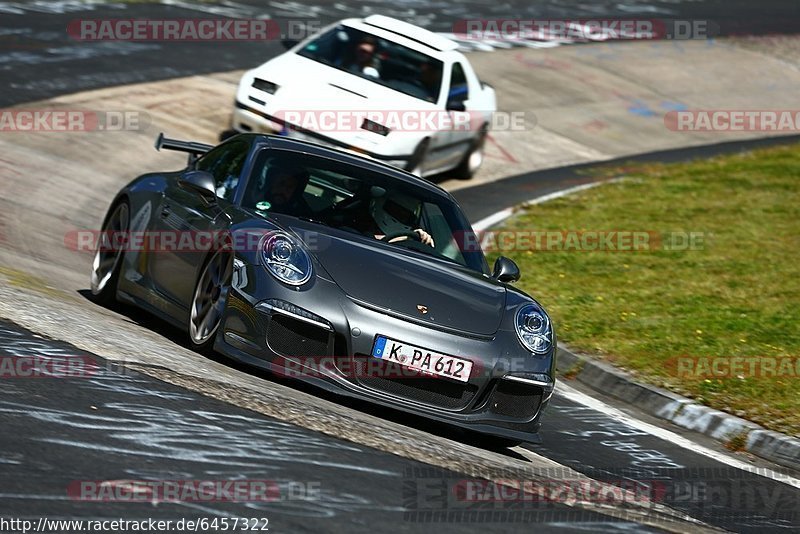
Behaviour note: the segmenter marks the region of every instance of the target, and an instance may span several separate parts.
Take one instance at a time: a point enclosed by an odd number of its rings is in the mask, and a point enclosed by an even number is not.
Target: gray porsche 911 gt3
[[[520,277],[515,263],[501,256],[491,272],[472,229],[451,194],[425,180],[376,161],[302,141],[276,136],[240,134],[217,146],[159,138],[155,147],[189,152],[189,165],[181,171],[144,174],[119,191],[104,219],[91,272],[91,293],[104,304],[119,300],[137,305],[188,331],[191,344],[198,349],[212,349],[234,359],[341,393],[474,431],[503,444],[534,440],[555,384],[556,336],[548,315],[533,298],[509,285]]]

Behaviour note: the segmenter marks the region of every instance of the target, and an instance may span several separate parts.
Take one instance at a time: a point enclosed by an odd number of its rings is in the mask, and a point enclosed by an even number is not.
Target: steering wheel
[[[405,237],[414,239],[421,243],[422,239],[419,233],[412,231],[404,231],[402,232],[397,232],[390,234],[385,235],[380,241],[387,242],[399,237]]]

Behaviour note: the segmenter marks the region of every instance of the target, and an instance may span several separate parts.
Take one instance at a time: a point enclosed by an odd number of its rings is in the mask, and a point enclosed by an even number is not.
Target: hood
[[[301,56],[288,52],[271,60],[243,76],[237,92],[238,101],[295,126],[320,133],[327,137],[365,151],[383,154],[406,155],[411,153],[422,138],[434,132],[439,121],[447,120],[449,116],[435,104],[405,94],[372,81]],[[428,121],[419,127],[396,128],[403,111],[410,111],[424,115],[411,114],[411,119],[418,122],[429,113],[437,120],[432,127]],[[361,128],[364,115],[369,113],[373,120],[392,129],[387,137]],[[266,95],[251,87],[254,77],[279,85],[274,95]],[[260,103],[249,100],[253,95]]]
[[[478,335],[492,335],[498,330],[503,314],[507,292],[504,286],[467,268],[411,253],[399,247],[386,246],[328,234],[309,247],[324,269],[338,286],[350,297],[391,314],[399,314],[435,327],[440,326]],[[427,307],[427,313],[421,313],[417,306]]]

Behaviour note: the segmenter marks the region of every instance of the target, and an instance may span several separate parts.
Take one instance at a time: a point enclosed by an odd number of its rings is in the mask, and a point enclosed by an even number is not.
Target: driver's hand
[[[431,235],[422,229],[419,228],[414,230],[420,237],[420,242],[427,245],[431,247],[435,247],[433,239]],[[401,241],[408,239],[408,237],[404,236],[398,236],[388,241],[391,243]],[[376,234],[375,237],[377,239],[383,239],[385,235]]]
[[[431,235],[422,229],[418,228],[413,231],[419,234],[421,242],[431,247],[435,247],[434,241]]]

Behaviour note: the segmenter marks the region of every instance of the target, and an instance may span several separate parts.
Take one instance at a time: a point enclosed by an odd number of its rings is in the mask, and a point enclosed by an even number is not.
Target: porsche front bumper
[[[254,294],[234,289],[230,296],[221,335],[217,337],[216,349],[235,359],[282,375],[312,383],[329,390],[482,433],[513,440],[536,441],[542,414],[554,390],[552,353],[539,358],[522,352],[514,332],[501,330],[491,336],[480,336],[427,325],[349,298],[332,282],[318,277],[310,290],[298,291],[273,283]],[[471,360],[475,366],[468,382],[398,372],[398,365],[371,357],[374,340],[380,335],[398,338],[412,345]]]

